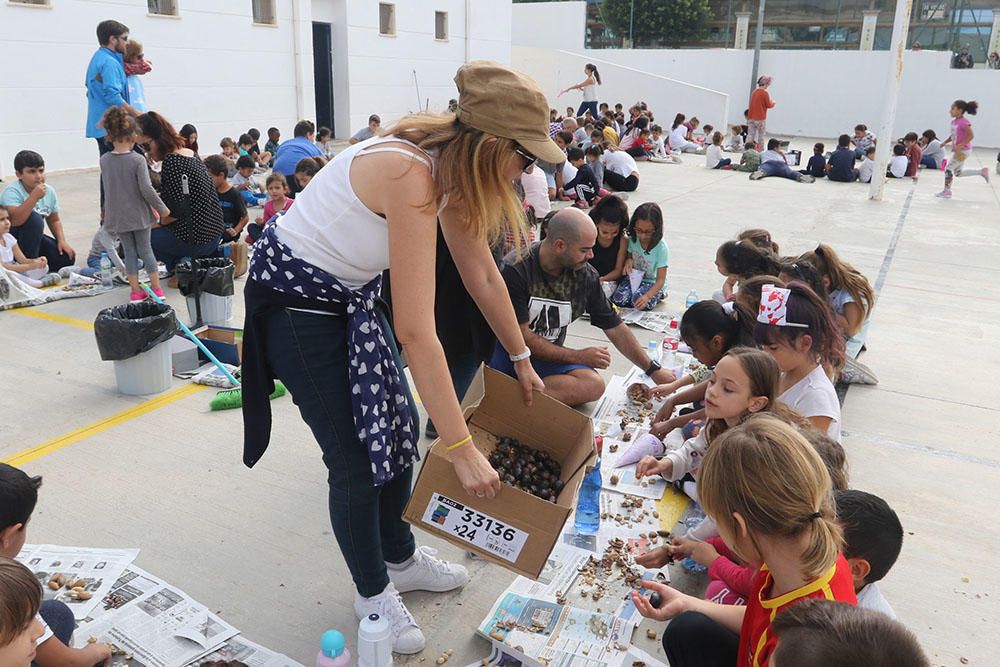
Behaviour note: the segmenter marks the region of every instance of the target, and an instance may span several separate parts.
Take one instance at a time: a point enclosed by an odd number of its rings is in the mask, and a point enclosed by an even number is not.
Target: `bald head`
[[[579,126],[575,118],[569,117],[564,119],[562,124],[565,131],[575,132]]]
[[[548,224],[546,237],[542,243],[543,253],[564,269],[581,269],[593,255],[593,247],[597,239],[596,225],[586,213],[576,208],[564,208],[553,215]]]

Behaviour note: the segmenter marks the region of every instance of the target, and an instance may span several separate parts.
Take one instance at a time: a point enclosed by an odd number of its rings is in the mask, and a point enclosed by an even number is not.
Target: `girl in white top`
[[[681,152],[702,152],[704,149],[696,143],[688,140],[689,129],[684,123],[686,117],[682,114],[676,114],[668,139],[668,143],[672,151]]]
[[[760,311],[754,334],[755,339],[760,346],[774,357],[781,371],[780,389],[778,399],[807,419],[813,427],[839,442],[841,431],[841,414],[839,401],[834,387],[824,369],[824,364],[834,368],[842,367],[844,359],[844,339],[834,320],[832,309],[804,283],[792,281],[786,290],[766,284],[762,290]]]
[[[706,167],[710,169],[716,169],[731,168],[732,160],[724,157],[722,144],[723,140],[722,132],[716,131],[710,137],[711,143],[706,148]]]
[[[577,84],[560,91],[559,96],[572,90],[581,90],[583,93],[583,99],[576,114],[577,118],[583,116],[585,111],[589,111],[592,117],[596,122],[600,117],[598,110],[598,100],[596,86],[601,84],[601,77],[596,66],[589,63],[585,65],[585,79],[581,82]]]

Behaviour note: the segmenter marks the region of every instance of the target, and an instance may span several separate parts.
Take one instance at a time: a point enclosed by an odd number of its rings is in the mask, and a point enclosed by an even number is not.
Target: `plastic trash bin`
[[[189,320],[197,326],[204,324],[223,324],[232,319],[232,303],[234,292],[235,265],[229,258],[201,258],[179,263],[176,269],[179,290],[186,298]]]
[[[119,305],[100,311],[95,321],[95,335],[102,360],[115,362],[115,373],[119,392],[130,395],[142,395],[162,392],[170,387],[171,369],[171,351],[169,341],[176,329],[176,321],[174,311],[170,306],[150,301],[144,301]]]

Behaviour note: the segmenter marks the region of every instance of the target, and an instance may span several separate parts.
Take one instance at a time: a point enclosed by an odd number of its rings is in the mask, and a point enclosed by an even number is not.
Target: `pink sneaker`
[[[130,301],[135,302],[139,302],[145,300],[147,295],[144,291],[131,291],[130,296]]]
[[[990,178],[989,170],[987,167],[983,167],[980,173],[981,175],[988,184],[990,180]]]
[[[162,289],[158,287],[154,287],[156,288],[152,288],[153,293],[158,297],[162,299],[162,298],[166,298]]]
[[[952,193],[951,191],[947,189],[935,194],[936,197],[948,199],[952,198]]]

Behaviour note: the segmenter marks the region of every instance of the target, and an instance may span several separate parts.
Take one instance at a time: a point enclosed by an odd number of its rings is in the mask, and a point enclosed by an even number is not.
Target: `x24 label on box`
[[[529,534],[438,493],[433,493],[423,516],[424,523],[462,539],[509,562],[516,562]]]

